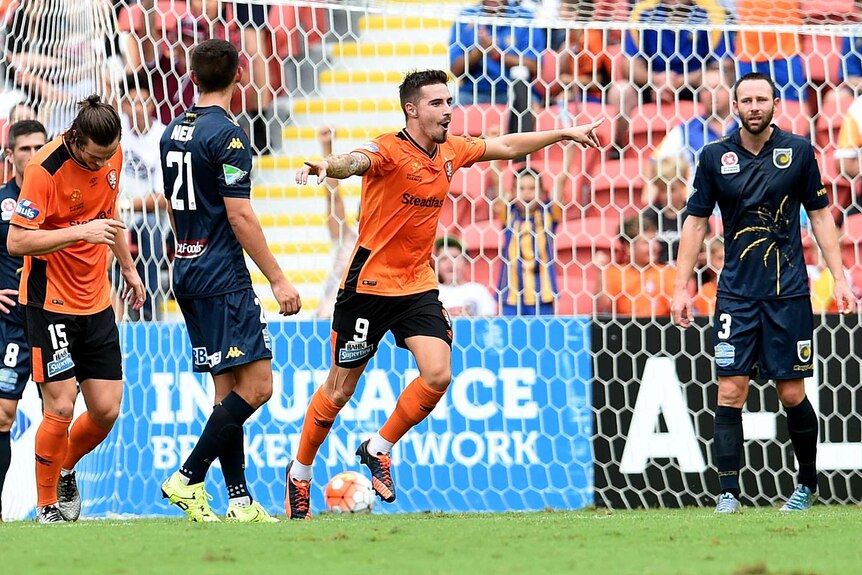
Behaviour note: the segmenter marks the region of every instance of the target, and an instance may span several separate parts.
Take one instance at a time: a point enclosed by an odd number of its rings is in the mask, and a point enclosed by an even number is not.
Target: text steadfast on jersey
[[[402,195],[402,204],[407,205],[411,205],[417,207],[441,208],[444,203],[442,199],[432,198],[421,198],[406,192]]]

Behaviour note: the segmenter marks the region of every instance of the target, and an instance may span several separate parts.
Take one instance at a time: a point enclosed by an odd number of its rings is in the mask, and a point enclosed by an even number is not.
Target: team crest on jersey
[[[447,177],[448,181],[451,182],[453,176],[454,170],[453,163],[451,160],[447,160],[444,165],[445,172]]]
[[[116,190],[117,185],[118,181],[117,171],[112,169],[106,176],[107,183],[112,190]]]
[[[721,156],[721,174],[739,173],[740,169],[737,153],[733,152],[727,152]]]
[[[234,138],[233,137],[227,147],[228,150],[235,149],[240,150],[245,149],[245,148],[240,138]]]
[[[792,161],[792,148],[776,148],[773,152],[773,163],[776,168],[785,169],[791,165]]]
[[[76,212],[81,210],[85,207],[82,199],[82,192],[78,189],[73,189],[70,195],[70,212]]]
[[[812,356],[812,349],[811,340],[802,340],[797,342],[797,356],[801,362],[806,363],[810,361]]]
[[[9,221],[15,211],[16,203],[14,199],[10,198],[4,198],[0,204],[0,217],[2,217],[2,221]]]
[[[238,182],[247,175],[248,172],[241,169],[228,164],[223,164],[223,174],[227,185],[232,185]]]

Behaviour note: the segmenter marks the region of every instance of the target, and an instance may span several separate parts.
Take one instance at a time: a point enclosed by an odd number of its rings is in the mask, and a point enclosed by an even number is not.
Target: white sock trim
[[[305,465],[295,460],[294,460],[290,470],[290,474],[292,478],[300,481],[310,481],[312,478],[312,465]]]
[[[394,444],[384,439],[378,432],[371,436],[368,445],[368,450],[369,454],[376,457],[382,454],[386,454],[390,453]]]

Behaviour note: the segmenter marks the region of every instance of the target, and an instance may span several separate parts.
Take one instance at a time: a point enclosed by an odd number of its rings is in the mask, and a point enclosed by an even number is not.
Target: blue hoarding
[[[536,510],[546,508],[579,508],[593,503],[590,390],[592,371],[588,320],[579,318],[455,319],[454,323],[453,380],[447,395],[430,417],[405,436],[392,453],[398,498],[394,504],[378,504],[376,509],[383,512]],[[106,442],[81,462],[79,472],[85,515],[95,516],[115,514],[179,515],[161,499],[159,486],[182,462],[194,444],[212,408],[212,384],[208,376],[192,373],[190,344],[182,324],[122,324],[121,333],[125,354],[126,390],[121,417]],[[329,322],[272,323],[274,396],[245,426],[247,467],[250,490],[271,512],[283,512],[284,470],[296,448],[308,399],[329,371]],[[370,363],[350,404],[344,409],[315,460],[312,511],[324,510],[323,489],[329,477],[348,468],[364,472],[354,455],[357,445],[380,427],[394,407],[399,392],[418,374],[409,352],[396,348],[388,336]],[[227,504],[221,471],[214,468],[208,476],[208,491],[214,496],[213,509],[222,514]]]

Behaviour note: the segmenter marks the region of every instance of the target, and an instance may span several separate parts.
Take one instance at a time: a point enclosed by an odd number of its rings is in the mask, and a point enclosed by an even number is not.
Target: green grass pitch
[[[483,514],[422,514],[354,516],[318,515],[310,522],[284,522],[277,524],[192,524],[180,519],[141,519],[125,521],[86,521],[65,525],[38,525],[32,522],[0,523],[0,565],[3,573],[112,574],[163,573],[220,574],[263,573],[338,574],[378,573],[387,574],[527,574],[588,573],[765,575],[770,574],[862,574],[862,506],[819,506],[804,514],[781,514],[775,509],[748,509],[740,516],[715,516],[710,509],[631,511],[586,510],[574,512]]]

